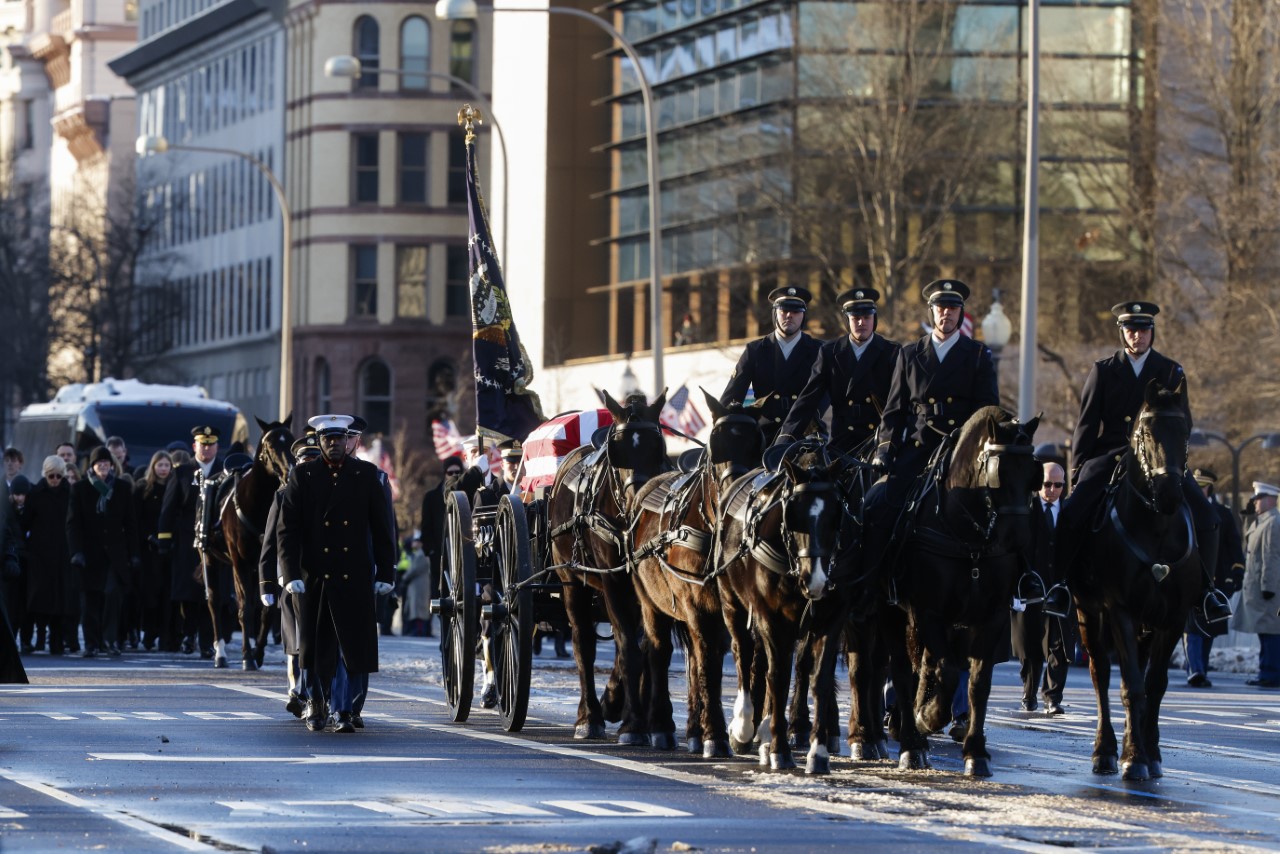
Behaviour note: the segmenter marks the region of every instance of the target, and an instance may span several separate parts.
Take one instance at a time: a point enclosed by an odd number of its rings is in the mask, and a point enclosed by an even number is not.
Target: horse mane
[[[987,439],[986,425],[989,417],[998,424],[1010,421],[1013,416],[1000,406],[991,405],[980,408],[962,426],[951,455],[945,484],[947,488],[961,488],[972,487],[977,484],[978,472],[973,463],[980,454],[982,445]]]

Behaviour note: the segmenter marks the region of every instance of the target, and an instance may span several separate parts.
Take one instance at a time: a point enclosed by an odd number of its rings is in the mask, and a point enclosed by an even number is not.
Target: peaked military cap
[[[303,455],[311,456],[310,451],[320,452],[319,442],[316,433],[313,432],[296,439],[291,446],[291,454],[296,459]]]
[[[216,444],[220,436],[220,432],[216,427],[210,426],[198,426],[191,430],[194,441],[200,444]]]
[[[970,295],[970,288],[962,281],[955,279],[940,279],[929,283],[923,288],[922,293],[927,302],[930,306],[937,305],[962,307]]]
[[[1154,317],[1160,310],[1158,305],[1152,302],[1135,301],[1116,304],[1111,310],[1117,318],[1117,326],[1141,329],[1147,329],[1154,328],[1155,322]]]
[[[1193,473],[1193,477],[1198,485],[1203,486],[1215,484],[1217,480],[1216,473],[1207,468],[1196,468]]]
[[[348,430],[348,435],[361,435],[368,427],[367,421],[359,416],[352,416],[352,422]]]
[[[346,434],[353,420],[351,416],[336,414],[327,414],[312,417],[307,423],[315,429],[318,434],[322,436],[328,434],[339,433]]]
[[[1252,483],[1254,497],[1268,496],[1280,498],[1280,487],[1268,483],[1256,481]]]
[[[520,460],[523,455],[523,449],[521,443],[517,440],[512,439],[500,442],[498,446],[503,460]]]
[[[797,286],[778,287],[770,292],[768,298],[773,307],[794,311],[807,311],[807,305],[812,299],[812,294],[808,289]]]
[[[858,287],[849,289],[839,294],[836,299],[842,310],[848,314],[863,315],[876,313],[876,303],[880,297],[879,292],[872,288]]]

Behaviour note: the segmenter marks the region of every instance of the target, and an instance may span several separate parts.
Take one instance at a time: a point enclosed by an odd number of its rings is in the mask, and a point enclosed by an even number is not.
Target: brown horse
[[[725,406],[703,390],[713,421],[709,442],[692,472],[667,472],[652,479],[638,495],[640,509],[634,531],[635,555],[634,579],[648,645],[647,658],[649,721],[652,746],[671,750],[676,744],[667,675],[672,654],[672,632],[678,626],[686,646],[689,714],[686,737],[689,752],[709,758],[727,756],[731,753],[720,695],[725,647],[720,591],[714,580],[715,555],[712,548],[723,488],[759,464],[764,440],[753,407]]]
[[[1201,563],[1194,536],[1194,524],[1183,493],[1189,426],[1183,411],[1183,387],[1167,392],[1153,380],[1145,391],[1145,402],[1136,419],[1129,450],[1118,466],[1119,476],[1104,506],[1104,519],[1087,533],[1078,563],[1068,568],[1098,704],[1098,721],[1093,754],[1093,773],[1108,774],[1117,772],[1117,749],[1109,698],[1111,651],[1116,654],[1123,689],[1121,695],[1127,714],[1120,770],[1127,781],[1162,777],[1162,757],[1159,744],[1159,711],[1168,683],[1168,663],[1181,638],[1186,617],[1200,596]]]
[[[269,423],[256,419],[263,432],[252,467],[246,473],[237,475],[229,497],[220,509],[222,540],[226,551],[209,554],[206,593],[213,618],[214,635],[216,639],[215,666],[227,666],[217,599],[212,592],[219,588],[217,575],[230,565],[242,638],[242,668],[247,671],[256,670],[263,662],[270,620],[265,619],[259,596],[259,559],[267,516],[277,489],[284,484],[292,467],[291,447],[295,438],[290,430],[291,414],[283,421]]]
[[[715,545],[725,569],[718,579],[725,623],[731,637],[738,678],[738,689],[730,735],[735,750],[746,750],[758,730],[771,729],[771,741],[760,748],[761,763],[777,771],[796,767],[787,735],[787,699],[796,644],[813,614],[812,604],[826,596],[842,511],[834,484],[841,462],[827,463],[820,444],[805,440],[788,447],[776,471],[757,469],[727,487]],[[825,773],[829,768],[827,743],[839,726],[826,704],[819,701],[806,770],[811,773]],[[826,643],[816,669],[815,694],[820,698],[833,695],[835,643]],[[763,679],[757,672],[753,625],[764,653],[766,673]],[[768,711],[768,722],[759,716],[760,710]]]
[[[669,466],[658,417],[666,401],[665,392],[650,405],[641,394],[631,396],[621,405],[604,392],[605,403],[614,418],[613,424],[599,432],[599,447],[586,446],[576,449],[560,464],[546,502],[552,565],[560,577],[580,680],[581,693],[574,738],[604,738],[606,718],[595,688],[596,629],[594,599],[598,592],[606,610],[618,649],[615,671],[621,682],[619,744],[642,745],[650,741],[640,696],[641,657],[638,601],[630,575],[631,562],[630,533],[636,509],[635,496],[644,484]]]

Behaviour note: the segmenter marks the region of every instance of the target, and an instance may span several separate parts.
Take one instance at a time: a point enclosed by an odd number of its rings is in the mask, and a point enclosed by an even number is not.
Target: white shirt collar
[[[1130,355],[1126,349],[1125,355],[1134,371],[1135,376],[1139,376],[1146,361],[1151,352],[1150,348],[1139,357],[1135,358]]]
[[[930,334],[929,338],[940,363],[942,362],[949,351],[960,338],[962,333],[957,329],[946,339],[940,342],[935,335]]]
[[[875,332],[867,340],[866,342],[860,345],[855,342],[850,335],[849,340],[856,360],[860,360],[862,355],[875,338]]]
[[[788,358],[800,339],[802,331],[798,331],[788,339],[784,339],[775,332],[775,339],[782,353],[784,359]]]

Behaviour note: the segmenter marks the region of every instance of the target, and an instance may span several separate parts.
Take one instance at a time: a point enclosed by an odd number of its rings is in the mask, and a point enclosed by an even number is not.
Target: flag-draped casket
[[[575,449],[590,442],[592,434],[601,427],[609,426],[612,422],[612,417],[608,410],[602,408],[564,414],[543,423],[530,433],[524,443],[524,475],[520,485],[521,490],[527,492],[553,483],[556,471],[561,462]]]

